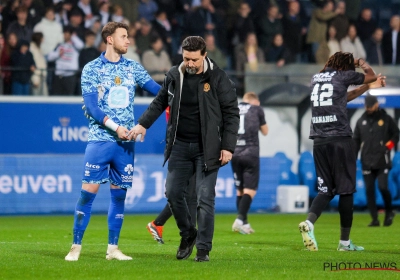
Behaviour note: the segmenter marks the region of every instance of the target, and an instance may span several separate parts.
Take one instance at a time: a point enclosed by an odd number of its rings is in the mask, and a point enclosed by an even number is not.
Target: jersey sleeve
[[[147,71],[146,71],[142,65],[136,62],[133,62],[134,74],[136,75],[134,75],[136,83],[142,88],[143,88],[146,83],[151,80],[151,78]]]
[[[259,119],[260,126],[262,126],[266,124],[267,122],[266,123],[264,111],[262,107],[258,107],[258,111]]]
[[[360,85],[364,83],[365,75],[362,73],[354,71],[342,71],[342,76],[341,74],[344,83],[346,86],[355,85]]]
[[[83,68],[81,77],[81,81],[82,95],[85,96],[85,95],[97,93],[97,85],[95,76],[96,77],[97,77],[96,72],[89,62],[84,68]]]

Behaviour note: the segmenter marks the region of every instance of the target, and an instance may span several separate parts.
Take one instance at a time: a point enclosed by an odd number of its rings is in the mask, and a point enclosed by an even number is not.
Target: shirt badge
[[[122,81],[120,77],[116,76],[114,80],[114,81],[117,86],[121,85]]]
[[[381,118],[378,122],[379,127],[380,126],[383,126],[384,124],[384,122]]]
[[[207,92],[210,90],[210,84],[209,83],[205,83],[204,86],[204,91]]]

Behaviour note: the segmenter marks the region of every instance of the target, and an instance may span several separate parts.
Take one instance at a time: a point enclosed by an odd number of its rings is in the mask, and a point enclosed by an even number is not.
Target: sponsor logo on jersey
[[[117,86],[121,85],[122,81],[120,77],[116,76],[114,80],[114,81]]]
[[[312,117],[312,122],[315,123],[325,123],[336,122],[337,120],[337,119],[336,115],[326,115],[328,116],[324,116]]]
[[[316,82],[328,82],[332,80],[332,78],[336,73],[336,71],[332,72],[330,72],[320,73],[313,76],[313,81]]]

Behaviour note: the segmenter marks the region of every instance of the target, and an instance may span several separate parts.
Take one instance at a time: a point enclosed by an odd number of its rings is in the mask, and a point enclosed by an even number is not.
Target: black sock
[[[340,217],[341,233],[340,240],[349,240],[350,232],[352,226],[353,214],[353,194],[349,194],[345,195],[340,195],[339,200],[339,209]]]
[[[237,196],[236,199],[236,204],[237,210],[239,213],[239,208],[240,202],[242,198],[242,196]]]
[[[163,226],[166,222],[172,215],[172,213],[170,208],[168,204],[169,203],[167,203],[163,210],[160,213],[154,221],[154,224],[157,226]]]
[[[250,208],[252,201],[251,195],[245,194],[242,197],[242,198],[239,205],[239,213],[238,218],[239,216],[242,221],[243,219],[243,224],[247,224],[247,214]]]
[[[328,204],[331,200],[332,200],[333,196],[324,195],[322,194],[318,194],[314,199],[310,208],[308,217],[307,218],[310,222],[314,224]]]

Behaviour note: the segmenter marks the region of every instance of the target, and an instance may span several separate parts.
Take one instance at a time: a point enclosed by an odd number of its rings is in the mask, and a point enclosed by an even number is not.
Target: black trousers
[[[77,80],[78,80],[76,75],[66,76],[62,76],[54,75],[53,80],[52,95],[56,95],[71,96],[75,95]]]
[[[392,210],[392,198],[390,192],[388,188],[388,175],[389,169],[373,169],[371,170],[363,170],[363,175],[366,188],[367,204],[370,213],[373,220],[377,220],[378,218],[376,199],[375,182],[378,181],[378,187],[384,201],[386,214]]]

